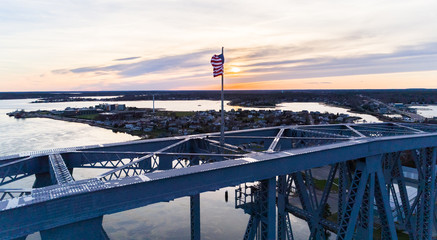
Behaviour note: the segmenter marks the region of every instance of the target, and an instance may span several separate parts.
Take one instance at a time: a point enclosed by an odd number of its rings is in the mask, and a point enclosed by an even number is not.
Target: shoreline
[[[103,115],[106,113],[92,113],[78,114],[71,116],[66,116],[61,112],[54,114],[48,111],[19,111],[8,113],[9,117],[14,117],[19,119],[34,118],[44,118],[56,120],[86,124],[90,126],[103,128],[117,132],[122,132],[134,136],[138,136],[142,138],[151,138],[186,135],[219,131],[220,112],[215,110],[203,111],[161,111],[154,113],[149,109],[137,109],[137,111],[116,111],[109,115]],[[363,118],[356,116],[351,116],[347,114],[338,114],[326,112],[310,111],[266,110],[264,109],[235,111],[233,108],[227,115],[226,131],[260,128],[276,126],[301,125],[335,124],[344,123],[353,123]]]

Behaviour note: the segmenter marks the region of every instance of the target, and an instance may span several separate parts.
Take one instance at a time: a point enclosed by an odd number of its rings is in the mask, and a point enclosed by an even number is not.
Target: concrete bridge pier
[[[104,230],[102,224],[103,220],[103,216],[99,217],[74,223],[46,230],[40,232],[42,240],[62,239],[79,240],[109,240],[108,236]]]
[[[26,236],[22,237],[13,239],[14,240],[24,240],[28,237]]]

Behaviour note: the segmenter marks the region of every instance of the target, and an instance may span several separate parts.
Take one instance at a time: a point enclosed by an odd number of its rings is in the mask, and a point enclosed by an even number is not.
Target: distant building
[[[125,111],[126,109],[126,105],[124,104],[111,104],[103,103],[105,104],[100,104],[95,106],[95,108],[104,110],[105,111],[111,112],[112,111]]]
[[[404,108],[404,104],[402,103],[394,103],[394,107],[399,108]]]

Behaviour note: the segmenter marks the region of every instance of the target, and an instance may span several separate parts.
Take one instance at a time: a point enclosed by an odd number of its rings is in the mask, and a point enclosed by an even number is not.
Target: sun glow
[[[235,73],[237,73],[241,71],[241,69],[237,67],[232,67],[230,70],[230,72]]]

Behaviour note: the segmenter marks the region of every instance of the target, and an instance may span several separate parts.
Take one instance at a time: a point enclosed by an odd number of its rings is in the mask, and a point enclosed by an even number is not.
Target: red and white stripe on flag
[[[213,67],[213,76],[216,77],[222,75],[223,75],[223,64],[222,60],[219,55],[213,55],[213,57],[211,59],[211,64]]]

